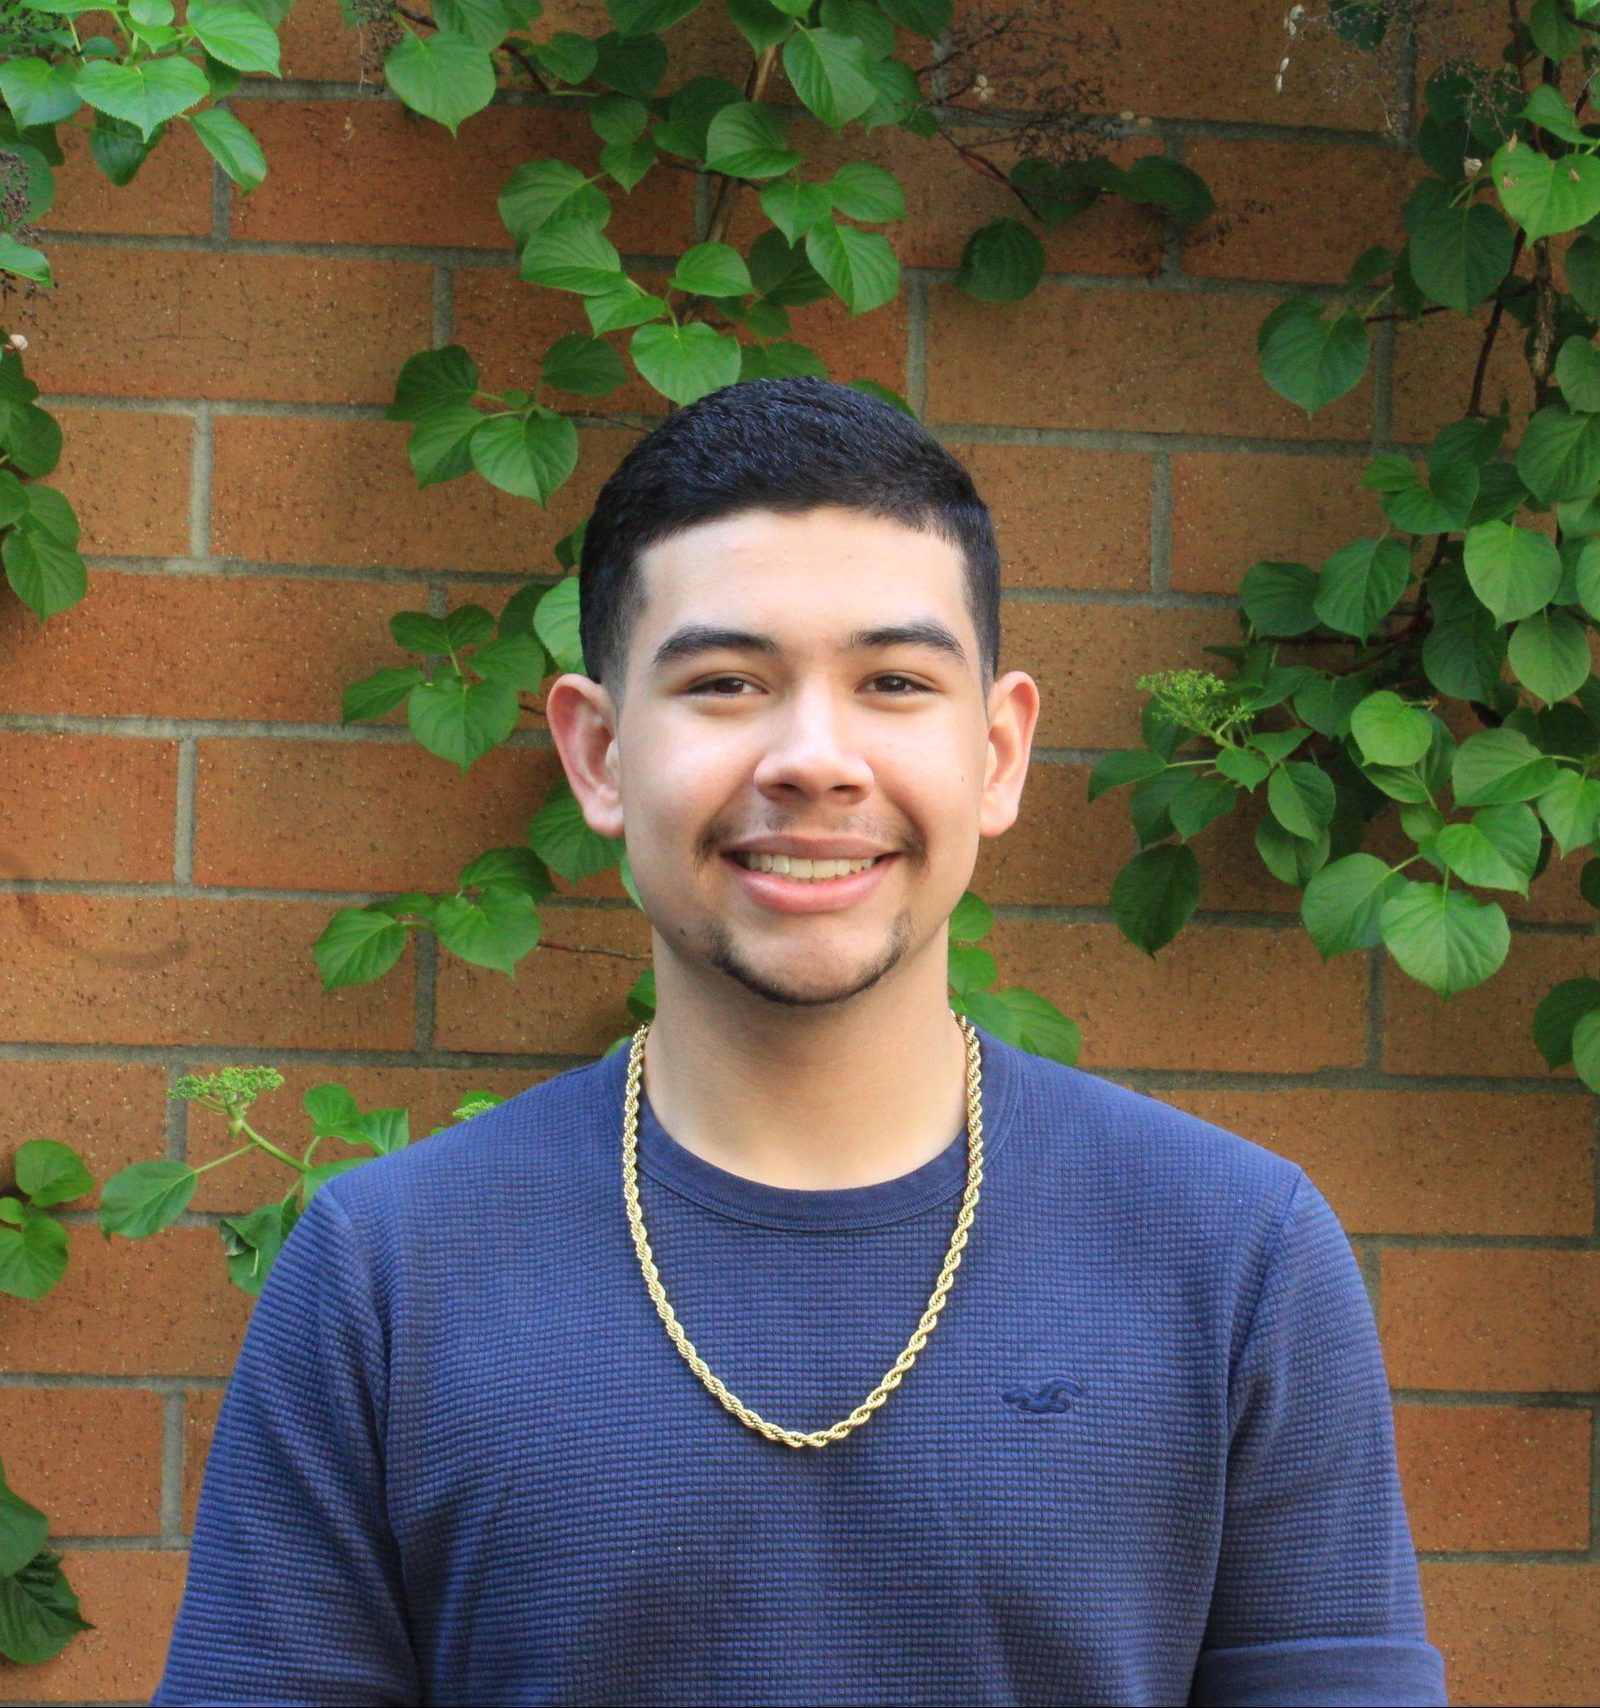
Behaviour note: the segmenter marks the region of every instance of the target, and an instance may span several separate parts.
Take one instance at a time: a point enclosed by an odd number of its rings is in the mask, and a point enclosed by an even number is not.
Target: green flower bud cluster
[[[1175,721],[1185,728],[1220,742],[1225,740],[1230,729],[1239,723],[1248,721],[1251,715],[1238,690],[1213,673],[1195,668],[1147,673],[1136,681],[1136,688],[1154,697]]]
[[[263,1066],[250,1067],[228,1067],[210,1075],[184,1075],[168,1095],[173,1099],[199,1102],[231,1117],[242,1116],[262,1093],[281,1089],[284,1077],[275,1069]]]

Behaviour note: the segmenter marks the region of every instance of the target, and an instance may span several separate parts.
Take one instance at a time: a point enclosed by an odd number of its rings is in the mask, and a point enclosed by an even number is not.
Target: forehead
[[[663,540],[641,555],[639,566],[642,602],[635,634],[661,633],[687,620],[753,627],[762,622],[773,629],[800,626],[808,636],[855,631],[870,620],[892,621],[914,615],[941,616],[965,638],[972,634],[962,554],[950,541],[892,520],[833,506],[792,514],[755,510],[697,525]]]

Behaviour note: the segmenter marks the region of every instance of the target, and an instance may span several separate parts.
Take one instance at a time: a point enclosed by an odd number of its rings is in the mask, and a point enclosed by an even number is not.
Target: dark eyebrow
[[[660,668],[672,662],[710,651],[753,652],[775,656],[779,649],[773,638],[746,631],[690,623],[676,630],[659,645],[652,656],[651,668]]]
[[[690,623],[671,633],[656,649],[650,662],[653,669],[707,652],[726,651],[776,655],[780,649],[772,637],[746,631]],[[896,647],[923,647],[946,654],[964,666],[968,657],[957,636],[944,624],[934,620],[921,620],[908,623],[859,630],[846,637],[845,650],[856,651],[884,650]]]
[[[922,620],[900,625],[895,625],[857,631],[847,638],[846,645],[849,650],[880,650],[898,647],[922,647],[946,654],[962,665],[968,663],[966,653],[958,637],[945,624],[932,620]]]

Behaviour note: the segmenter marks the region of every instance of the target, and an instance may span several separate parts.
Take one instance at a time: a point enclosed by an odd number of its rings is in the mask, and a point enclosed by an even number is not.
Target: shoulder
[[[1010,1085],[1010,1120],[1028,1167],[1135,1218],[1152,1215],[1168,1226],[1175,1220],[1215,1228],[1236,1228],[1241,1220],[1276,1230],[1297,1193],[1310,1184],[1299,1165],[1254,1142],[1153,1097],[1093,1074],[984,1038]]]
[[[538,1196],[583,1170],[585,1163],[600,1154],[600,1140],[615,1125],[621,1097],[622,1059],[614,1056],[554,1076],[461,1123],[331,1180],[320,1191],[354,1224],[384,1219],[425,1201],[430,1208],[468,1200],[480,1208],[498,1196]]]

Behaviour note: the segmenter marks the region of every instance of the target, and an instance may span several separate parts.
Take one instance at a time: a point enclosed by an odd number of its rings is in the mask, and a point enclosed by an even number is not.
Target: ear
[[[1040,707],[1039,689],[1033,679],[1022,671],[1013,671],[995,681],[988,700],[989,730],[985,778],[979,818],[980,836],[996,837],[1011,827],[1017,816]]]
[[[547,692],[545,707],[547,723],[567,777],[590,829],[603,836],[616,837],[624,833],[617,750],[616,709],[608,690],[586,676],[570,673],[559,676]]]

